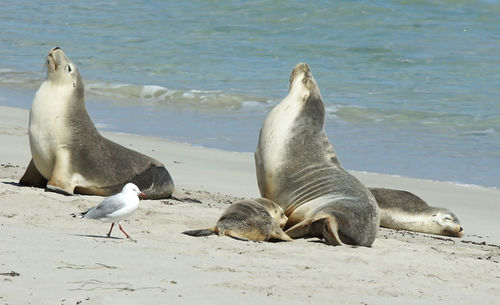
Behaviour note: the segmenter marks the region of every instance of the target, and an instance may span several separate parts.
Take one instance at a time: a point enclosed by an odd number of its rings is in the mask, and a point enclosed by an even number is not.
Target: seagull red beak
[[[145,194],[142,192],[141,191],[138,195],[138,196],[140,199],[144,199],[147,198],[146,194]]]

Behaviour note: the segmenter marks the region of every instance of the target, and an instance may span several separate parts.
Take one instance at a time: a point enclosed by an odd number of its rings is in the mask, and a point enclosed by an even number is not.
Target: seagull
[[[111,227],[107,235],[109,237],[116,221],[117,222],[120,230],[124,233],[127,238],[132,240],[132,238],[125,232],[120,223],[120,221],[128,217],[134,213],[138,207],[139,203],[139,198],[146,198],[146,195],[140,191],[136,185],[132,183],[127,183],[120,193],[105,198],[101,203],[96,206],[91,208],[85,212],[69,214],[76,218],[96,219],[106,223],[112,222]]]

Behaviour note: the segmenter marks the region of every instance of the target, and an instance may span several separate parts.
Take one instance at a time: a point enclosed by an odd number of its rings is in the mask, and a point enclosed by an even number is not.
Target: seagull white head
[[[132,193],[136,194],[139,198],[146,198],[147,196],[142,192],[139,189],[135,184],[131,183],[127,183],[124,187],[123,186],[122,193]]]

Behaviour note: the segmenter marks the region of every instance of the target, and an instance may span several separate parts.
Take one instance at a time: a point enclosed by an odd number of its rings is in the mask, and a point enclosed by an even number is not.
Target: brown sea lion
[[[242,240],[264,241],[275,240],[288,241],[293,240],[282,231],[287,219],[280,206],[273,202],[264,198],[243,200],[233,204],[226,209],[213,228],[186,231],[181,233],[193,236],[206,236],[215,234],[221,236],[228,236]]]
[[[150,199],[169,198],[174,188],[173,180],[163,164],[156,160],[106,139],[98,132],[88,114],[85,105],[83,80],[76,66],[64,53],[60,48],[56,47],[49,52],[46,63],[47,77],[38,90],[31,106],[29,124],[29,136],[32,158],[25,173],[18,183],[29,186],[44,187],[48,190],[68,194],[75,193],[108,196],[119,192],[127,182],[135,183]]]
[[[263,123],[255,156],[257,176],[261,196],[277,203],[282,207],[288,219],[285,232],[292,238],[298,238],[311,236],[323,238],[328,244],[335,245],[349,244],[353,245],[370,246],[376,238],[379,226],[379,213],[377,204],[371,192],[359,181],[342,167],[333,148],[328,139],[324,130],[325,109],[319,88],[307,64],[299,63],[292,71],[289,84],[289,94],[277,105],[273,108]]]

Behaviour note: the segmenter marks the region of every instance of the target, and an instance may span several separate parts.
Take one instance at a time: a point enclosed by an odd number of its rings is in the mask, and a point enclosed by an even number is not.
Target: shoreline
[[[350,171],[367,186],[398,188],[413,192],[432,205],[450,208],[459,216],[465,231],[463,239],[385,229],[381,228],[372,247],[331,247],[314,238],[277,243],[244,242],[225,237],[210,236],[197,238],[181,234],[185,230],[212,227],[228,205],[242,198],[259,197],[252,154],[203,148],[157,138],[118,133],[103,133],[106,137],[125,146],[149,155],[163,162],[173,177],[176,188],[174,198],[165,200],[142,200],[138,211],[123,223],[124,228],[138,242],[134,243],[125,239],[119,230],[113,231],[112,238],[105,238],[109,225],[98,222],[72,218],[68,214],[87,209],[103,200],[97,196],[65,196],[35,188],[18,186],[17,181],[23,173],[30,159],[27,131],[28,110],[0,106],[0,139],[5,148],[0,151],[0,242],[3,246],[0,250],[0,304],[135,304],[139,302],[187,304],[232,304],[237,300],[250,304],[284,304],[297,303],[314,304],[331,302],[333,297],[338,303],[361,304],[471,304],[479,298],[483,304],[496,304],[500,295],[500,233],[497,228],[500,211],[500,191],[372,173]]]
[[[135,137],[144,138],[154,142],[159,141],[163,141],[167,143],[173,143],[174,145],[178,145],[188,147],[195,149],[208,150],[216,152],[224,152],[240,154],[249,154],[253,159],[253,152],[241,151],[235,151],[209,147],[199,144],[173,140],[156,136],[146,135],[116,131],[109,131],[98,128],[100,126],[107,127],[105,124],[95,123],[100,133],[111,138],[124,139],[127,137]],[[466,187],[489,190],[500,190],[500,189],[494,186],[487,186],[456,181],[451,181],[430,179],[393,174],[346,169],[348,171],[356,176],[371,175],[381,175],[396,179],[411,179],[417,181],[433,183],[444,183],[462,187]],[[16,109],[16,118],[22,120],[23,115],[28,119],[29,113],[29,108],[6,106],[0,105],[0,112],[2,108],[11,109]],[[18,124],[17,128],[22,128],[22,124]],[[22,110],[26,112],[26,115],[21,114]],[[25,124],[25,128],[28,123],[26,118]],[[161,161],[161,158],[156,158]]]
[[[477,135],[483,139],[475,144],[485,148],[484,153],[470,142],[473,138],[463,138],[463,145],[451,134],[441,134],[422,140],[433,133],[422,134],[403,126],[401,133],[382,124],[368,125],[364,126],[362,122],[344,126],[342,122],[350,119],[342,117],[338,120],[327,120],[325,127],[328,134],[335,135],[331,140],[346,168],[361,172],[365,171],[432,181],[441,181],[461,185],[500,189],[499,177],[490,164],[496,164],[495,138],[491,138],[491,146],[482,146],[481,141],[488,139]],[[182,102],[178,104],[174,103],[159,104],[134,97],[134,101],[108,99],[87,94],[87,109],[95,124],[100,127],[100,131],[107,133],[123,132],[148,137],[155,137],[168,141],[186,143],[203,148],[213,148],[222,150],[253,153],[258,140],[258,132],[267,112],[264,108],[256,112],[249,110],[250,116],[235,112],[228,113],[220,112],[216,109],[191,109],[193,105],[184,107]],[[25,109],[30,107],[36,88],[18,87],[11,85],[0,84],[0,104]],[[452,146],[442,146],[441,141],[448,142],[447,137],[454,138]],[[362,147],[370,147],[370,152],[365,151]],[[128,123],[132,116],[134,124]],[[339,110],[332,110],[333,116]]]

